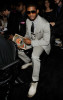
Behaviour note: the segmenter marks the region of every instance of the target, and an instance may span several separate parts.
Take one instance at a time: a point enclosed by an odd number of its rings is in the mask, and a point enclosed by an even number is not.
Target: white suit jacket
[[[50,33],[51,35],[50,29],[50,25],[45,19],[38,15],[34,21],[33,20],[35,27],[34,31],[35,37],[35,39],[32,39],[31,36],[31,28],[32,20],[31,22],[28,18],[26,21],[26,33],[25,37],[27,37],[31,39],[31,43],[32,47],[38,46],[36,47],[41,46],[42,46],[46,53],[49,54],[51,48],[50,43],[50,35],[51,37]]]

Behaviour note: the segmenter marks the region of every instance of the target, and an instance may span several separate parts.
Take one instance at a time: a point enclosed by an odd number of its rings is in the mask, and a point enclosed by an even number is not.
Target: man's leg
[[[34,47],[33,50],[32,56],[33,68],[32,79],[33,83],[32,81],[28,94],[28,97],[31,97],[35,95],[38,83],[39,79],[40,67],[40,55],[43,53],[44,49],[40,46],[36,47]]]
[[[22,68],[20,69],[25,69],[29,66],[32,65],[31,59],[23,52],[25,51],[19,50],[18,51],[18,57],[26,63],[20,67]]]
[[[18,50],[18,57],[24,61],[26,63],[28,63],[32,60],[24,53],[24,49],[22,52],[22,50]]]
[[[44,49],[43,48],[39,46],[40,47],[34,47],[32,55],[33,68],[32,79],[34,81],[39,81],[39,77],[40,69],[40,55],[43,53]]]

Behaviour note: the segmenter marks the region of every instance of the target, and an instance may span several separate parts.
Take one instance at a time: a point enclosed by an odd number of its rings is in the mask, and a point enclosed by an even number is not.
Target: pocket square
[[[20,24],[25,24],[25,22],[20,22]]]

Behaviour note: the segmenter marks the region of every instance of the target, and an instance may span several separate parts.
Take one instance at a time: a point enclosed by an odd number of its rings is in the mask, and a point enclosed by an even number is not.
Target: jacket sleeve
[[[47,21],[47,24],[46,22],[43,28],[43,37],[39,40],[31,40],[31,44],[33,47],[36,46],[46,46],[50,44],[50,33],[51,35],[50,29],[50,25]]]
[[[28,25],[28,19],[26,22],[26,32],[25,36],[26,38],[30,38],[29,34]]]

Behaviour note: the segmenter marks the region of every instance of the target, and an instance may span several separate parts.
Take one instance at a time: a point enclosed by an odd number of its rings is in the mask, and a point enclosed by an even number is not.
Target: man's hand
[[[24,43],[28,45],[32,44],[31,43],[31,40],[28,38],[24,38]]]
[[[49,23],[53,26],[55,26],[55,22],[51,22]]]

